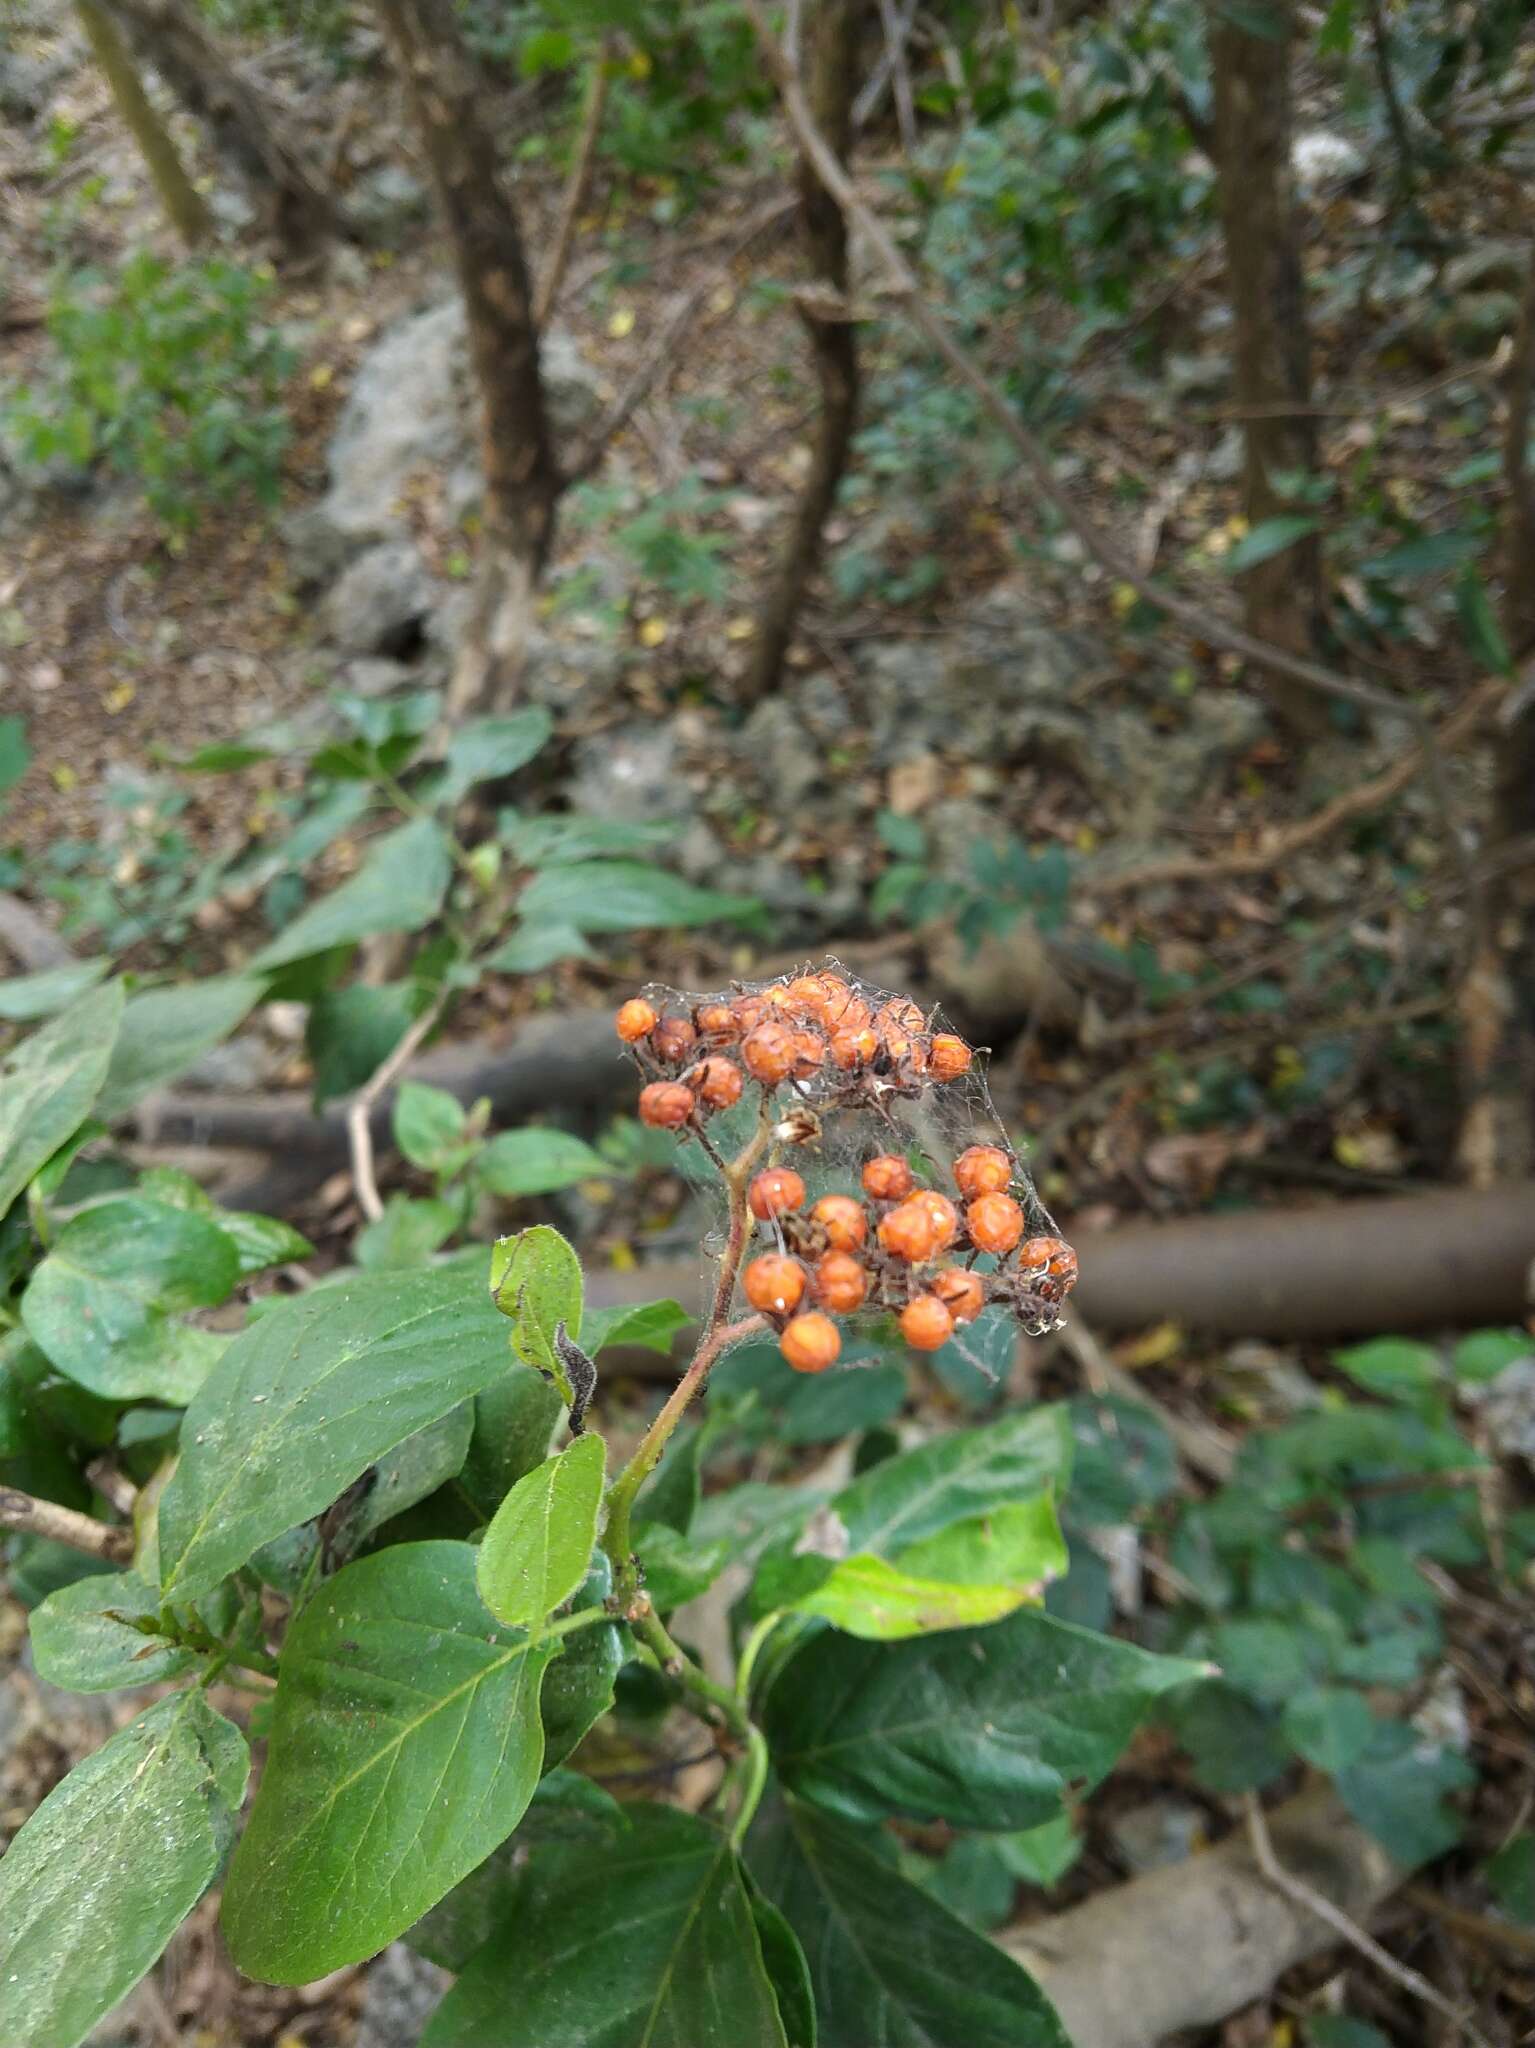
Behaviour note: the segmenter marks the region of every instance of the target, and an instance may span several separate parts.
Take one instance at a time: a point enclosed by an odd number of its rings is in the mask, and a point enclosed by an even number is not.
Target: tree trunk
[[[76,11],[95,59],[107,81],[120,116],[136,142],[171,225],[190,249],[210,239],[210,217],[182,162],[172,136],[148,98],[128,50],[116,26],[98,0],[75,0]]]
[[[340,210],[314,180],[298,148],[286,134],[280,114],[238,70],[188,0],[106,0],[111,12],[123,23],[135,45],[185,107],[208,126],[215,148],[243,177],[285,253],[297,261],[312,256],[327,239],[346,233]]]
[[[407,89],[447,229],[466,306],[470,347],[482,404],[482,442],[485,489],[479,582],[473,614],[448,692],[448,716],[503,709],[517,697],[536,583],[550,550],[563,479],[554,450],[542,377],[530,277],[516,212],[501,182],[493,138],[478,116],[476,77],[459,35],[449,0],[377,0],[377,10]]]
[[[1458,1160],[1465,1179],[1482,1187],[1528,1175],[1535,1167],[1535,875],[1528,861],[1491,880],[1472,959],[1459,996],[1463,1113]],[[1527,452],[1535,387],[1535,256],[1533,252],[1504,389],[1502,560],[1504,634],[1516,663],[1528,664],[1535,653],[1535,480],[1531,476]],[[1527,674],[1515,685],[1510,716],[1498,743],[1488,851],[1510,846],[1535,828],[1535,678]]]
[[[846,301],[849,282],[847,229],[841,208],[825,189],[812,166],[802,159],[798,175],[799,221],[815,286],[796,300],[809,337],[821,400],[811,461],[776,573],[762,601],[746,688],[747,701],[757,702],[776,688],[807,586],[820,561],[824,528],[847,463],[856,423],[859,383],[856,334]],[[850,147],[855,92],[860,0],[822,0],[806,20],[806,88],[816,123],[840,160],[845,161]]]
[[[1244,509],[1250,528],[1297,510],[1276,486],[1285,472],[1312,473],[1316,457],[1315,422],[1301,410],[1310,400],[1310,347],[1298,229],[1291,181],[1290,0],[1277,0],[1270,13],[1287,24],[1283,40],[1249,31],[1212,7],[1210,29],[1219,205],[1234,326],[1234,394],[1245,432]],[[1322,614],[1321,552],[1318,537],[1310,534],[1244,573],[1242,584],[1248,631],[1295,654],[1313,653]],[[1275,712],[1302,741],[1327,729],[1324,700],[1284,677],[1263,679]]]

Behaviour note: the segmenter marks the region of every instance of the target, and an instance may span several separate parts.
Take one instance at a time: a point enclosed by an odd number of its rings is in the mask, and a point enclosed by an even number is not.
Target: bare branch
[[[598,141],[609,88],[611,53],[605,38],[594,59],[580,130],[548,263],[537,287],[534,309],[534,324],[542,332],[553,311],[573,250],[578,219],[588,200],[594,173]]]
[[[567,486],[583,481],[597,469],[612,441],[622,432],[665,370],[674,362],[680,340],[734,264],[760,236],[795,212],[797,200],[788,198],[773,201],[753,215],[719,266],[677,297],[659,332],[652,352],[637,368],[566,468],[563,478]]]
[[[909,16],[903,21],[897,14],[895,0],[879,0],[879,8],[889,59],[894,101],[903,150],[910,157],[915,153],[917,139],[915,113],[909,68],[906,59],[905,46],[913,17]]]
[[[111,1562],[125,1564],[132,1560],[135,1536],[130,1528],[101,1523],[86,1515],[53,1502],[40,1499],[10,1487],[0,1488],[0,1528],[38,1536]]]

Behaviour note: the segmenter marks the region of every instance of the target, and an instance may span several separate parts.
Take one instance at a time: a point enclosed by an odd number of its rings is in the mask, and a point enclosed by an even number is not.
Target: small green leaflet
[[[585,1181],[612,1177],[617,1170],[581,1139],[559,1130],[539,1127],[501,1133],[486,1145],[475,1162],[475,1177],[494,1194],[513,1199],[558,1191]]]
[[[29,1623],[30,1644],[37,1671],[46,1682],[77,1692],[92,1693],[159,1682],[177,1676],[199,1664],[199,1654],[160,1635],[156,1626],[161,1610],[160,1593],[134,1573],[94,1574],[55,1591],[32,1613]]]
[[[605,1471],[605,1446],[601,1438],[588,1432],[518,1481],[507,1495],[485,1533],[478,1552],[476,1583],[485,1606],[504,1624],[537,1631],[547,1616],[571,1597],[586,1576],[594,1546]]]
[[[720,921],[740,922],[760,917],[763,908],[758,898],[728,895],[698,887],[669,872],[638,862],[618,860],[593,860],[548,867],[534,876],[519,898],[519,914],[529,926],[570,926],[586,934],[696,925]]]
[[[559,1232],[547,1226],[535,1226],[521,1233],[497,1240],[491,1251],[490,1299],[512,1323],[511,1342],[518,1358],[554,1376],[568,1401],[574,1398],[555,1346],[555,1333],[562,1323],[568,1337],[577,1341],[581,1334],[583,1290],[582,1274],[578,1256]]]
[[[97,958],[48,969],[0,982],[0,1019],[11,1022],[29,1022],[56,1014],[100,981],[110,971],[111,961]]]
[[[1290,548],[1299,540],[1317,531],[1319,521],[1306,515],[1286,514],[1262,521],[1242,537],[1223,558],[1224,566],[1232,573],[1239,573],[1266,561]]]
[[[359,872],[302,913],[250,962],[258,973],[381,932],[418,930],[436,917],[445,898],[453,867],[444,831],[428,818],[417,819],[373,843]]]
[[[255,976],[213,978],[136,995],[127,1002],[96,1111],[106,1122],[121,1116],[155,1088],[178,1075],[230,1034],[263,995],[265,984]]]

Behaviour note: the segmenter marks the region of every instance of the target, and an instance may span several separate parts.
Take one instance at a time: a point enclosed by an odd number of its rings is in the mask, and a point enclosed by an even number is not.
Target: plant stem
[[[15,1487],[0,1488],[0,1529],[8,1529],[43,1537],[119,1565],[131,1564],[135,1536],[130,1528],[106,1524],[57,1503],[28,1495]]]
[[[662,1672],[680,1687],[684,1704],[708,1726],[726,1729],[744,1748],[741,1794],[730,1832],[731,1846],[738,1847],[761,1799],[767,1776],[769,1757],[765,1739],[753,1723],[742,1701],[731,1691],[717,1683],[677,1644],[643,1595],[644,1610],[632,1623],[643,1645],[656,1657]]]
[[[735,1688],[737,1698],[744,1708],[749,1706],[751,1678],[759,1656],[773,1630],[782,1618],[785,1610],[779,1609],[772,1611],[758,1621],[750,1631],[743,1645],[737,1668]]]

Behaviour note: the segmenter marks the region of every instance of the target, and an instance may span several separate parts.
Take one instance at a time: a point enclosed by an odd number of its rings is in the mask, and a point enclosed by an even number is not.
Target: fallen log
[[[1075,2048],[1145,2048],[1183,2029],[1214,2025],[1264,1995],[1290,1966],[1336,1945],[1338,1937],[1323,1921],[1269,1883],[1257,1866],[1245,1832],[1238,1831],[1212,1849],[1104,1891],[1062,1914],[1000,1933],[996,1940],[1037,1978],[1055,2005]],[[1268,1814],[1269,1833],[1281,1864],[1358,1924],[1366,1921],[1407,1877],[1328,1789],[1305,1792]]]

